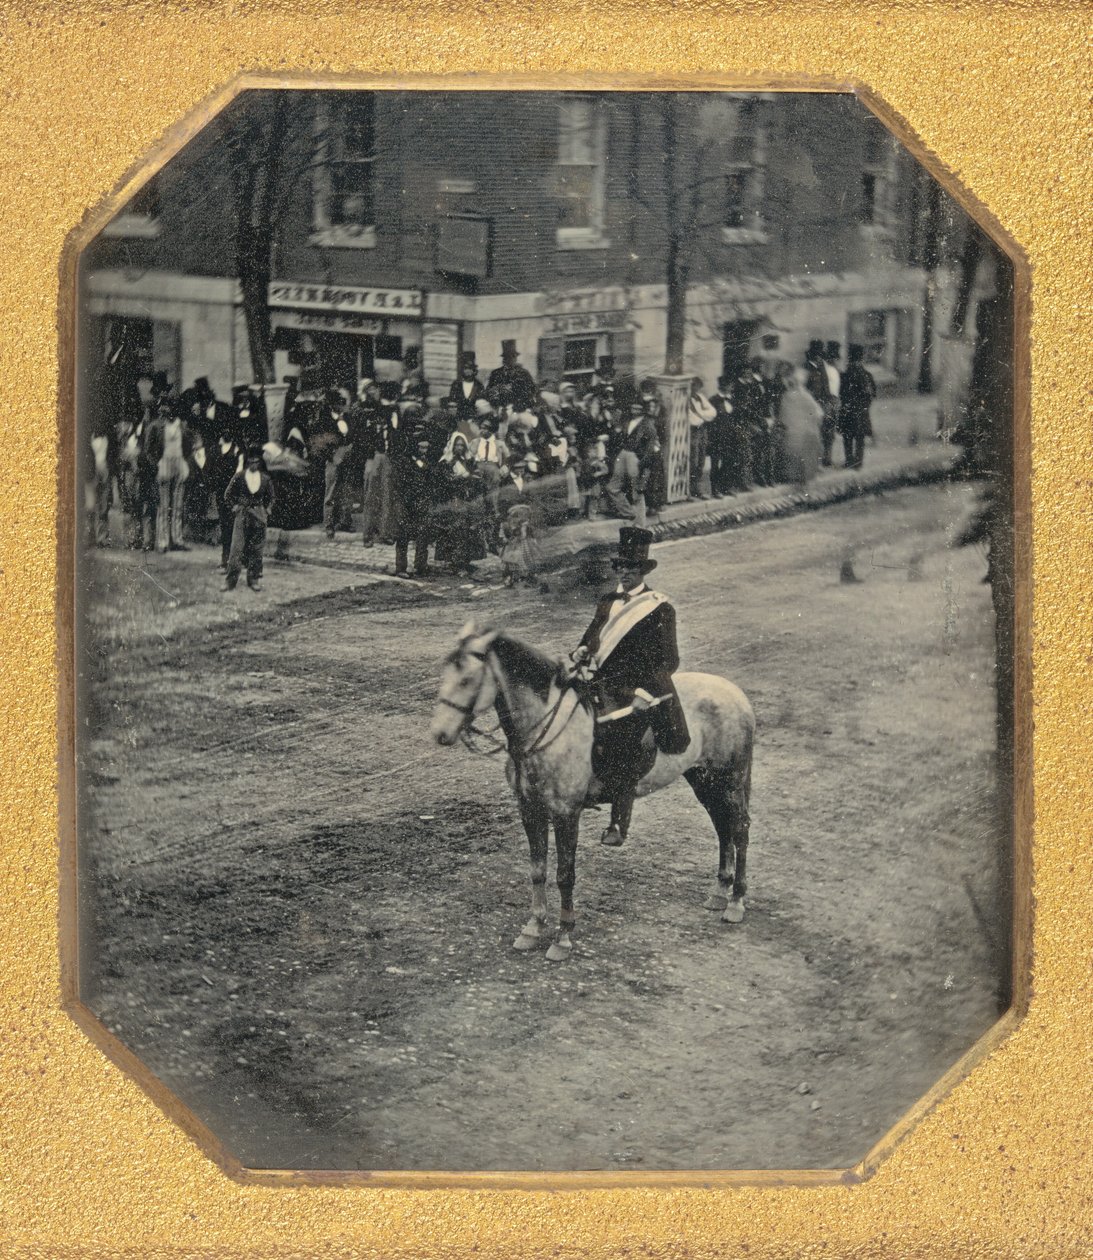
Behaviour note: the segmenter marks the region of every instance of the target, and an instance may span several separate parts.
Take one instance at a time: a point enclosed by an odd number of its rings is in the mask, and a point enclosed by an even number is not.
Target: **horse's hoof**
[[[703,903],[703,908],[712,911],[725,911],[729,905],[729,901],[727,896],[720,894],[710,894]]]
[[[743,898],[732,900],[724,911],[722,918],[722,922],[733,923],[739,923],[744,919],[745,906]]]
[[[620,831],[617,827],[611,826],[602,833],[600,840],[600,844],[607,847],[621,847],[624,842],[624,838]]]
[[[546,959],[553,962],[566,961],[569,959],[572,948],[571,944],[562,944],[555,940],[550,946],[546,953]]]
[[[513,942],[514,949],[523,952],[528,952],[539,948],[541,941],[541,937],[523,932],[521,932]]]

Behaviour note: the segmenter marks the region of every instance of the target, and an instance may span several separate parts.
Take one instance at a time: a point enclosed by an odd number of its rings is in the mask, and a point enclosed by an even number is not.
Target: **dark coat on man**
[[[423,459],[409,453],[396,455],[392,460],[394,489],[398,502],[398,519],[401,533],[411,539],[431,530],[435,506],[440,492],[438,465],[430,455]]]
[[[871,404],[877,393],[875,381],[871,373],[859,362],[852,362],[841,375],[839,429],[846,437],[866,435],[870,432],[870,412]]]
[[[533,406],[538,395],[538,389],[532,376],[528,370],[518,363],[508,363],[494,369],[488,379],[487,394],[496,396],[497,404],[501,406],[508,405],[517,411],[528,410]]]
[[[475,421],[476,415],[476,402],[488,399],[487,389],[476,376],[470,383],[471,388],[466,396],[463,387],[466,382],[462,377],[452,382],[447,396],[456,403],[456,417],[458,422]]]
[[[666,695],[671,698],[650,710],[650,722],[657,748],[666,753],[679,754],[687,748],[690,738],[682,705],[675,690],[672,675],[679,666],[675,611],[671,603],[661,596],[658,605],[634,625],[601,664],[595,678],[609,709],[630,704],[637,689],[642,688],[655,698]],[[601,600],[581,642],[594,656],[598,651],[601,633],[624,596],[616,594]]]

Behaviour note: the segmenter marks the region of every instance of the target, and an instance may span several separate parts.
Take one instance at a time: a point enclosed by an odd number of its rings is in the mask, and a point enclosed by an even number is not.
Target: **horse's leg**
[[[735,833],[724,787],[716,773],[704,768],[694,767],[684,773],[697,798],[709,816],[717,833],[719,845],[719,857],[716,889],[710,893],[703,904],[706,909],[728,913],[730,898],[734,896]]]
[[[579,829],[579,813],[568,816],[555,816],[553,821],[557,859],[557,880],[561,903],[558,932],[546,955],[550,961],[560,961],[568,958],[572,948],[571,932],[575,923],[573,900],[576,854]]]
[[[519,803],[521,818],[528,837],[529,844],[532,891],[531,915],[514,942],[514,947],[521,951],[529,951],[538,947],[545,932],[547,916],[547,904],[545,891],[548,853],[549,819],[546,810],[541,806],[521,797]]]
[[[732,785],[726,796],[726,802],[735,850],[735,867],[731,901],[724,911],[722,918],[724,922],[740,922],[744,916],[744,896],[747,890],[746,875],[746,862],[749,839],[750,821],[749,803],[750,799],[751,769],[750,760],[739,782]]]

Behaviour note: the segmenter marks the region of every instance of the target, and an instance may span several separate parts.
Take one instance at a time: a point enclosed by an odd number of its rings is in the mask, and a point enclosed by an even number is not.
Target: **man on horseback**
[[[611,803],[611,819],[600,843],[617,848],[626,838],[637,783],[652,767],[658,750],[672,755],[684,752],[690,743],[686,719],[671,677],[679,664],[674,607],[665,597],[650,589],[643,579],[658,563],[648,557],[653,534],[645,529],[625,527],[620,530],[619,553],[611,563],[618,576],[617,591],[600,601],[593,619],[572,656],[576,679],[589,685],[596,704],[596,730],[592,758],[593,769]]]

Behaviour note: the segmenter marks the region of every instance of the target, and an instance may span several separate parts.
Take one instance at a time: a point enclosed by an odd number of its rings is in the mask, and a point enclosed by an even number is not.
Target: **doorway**
[[[734,380],[747,365],[752,353],[752,342],[758,331],[759,321],[754,319],[727,322],[723,325],[722,346],[722,375]]]

